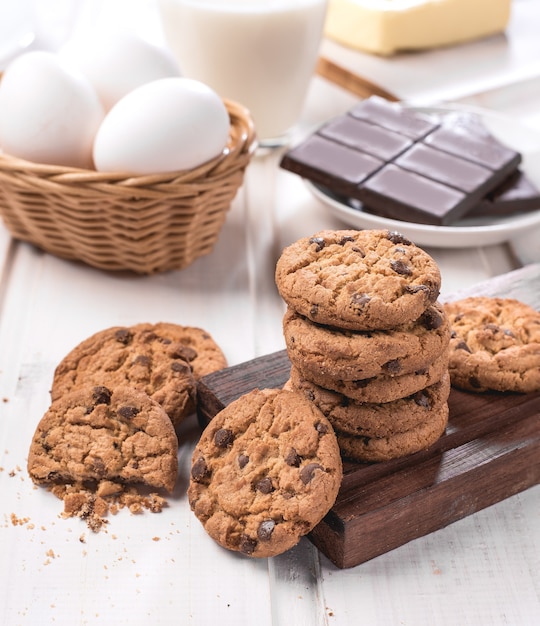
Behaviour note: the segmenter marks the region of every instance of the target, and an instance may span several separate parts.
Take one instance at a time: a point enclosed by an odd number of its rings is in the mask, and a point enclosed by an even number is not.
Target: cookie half
[[[401,376],[427,367],[447,350],[450,336],[450,327],[442,306],[437,303],[430,306],[417,320],[390,330],[351,331],[315,324],[289,307],[283,318],[283,327],[285,342],[290,361],[301,371],[305,378],[315,381],[325,388],[327,380],[356,381],[379,376]]]
[[[342,466],[339,448],[331,425],[321,412],[300,393],[274,389],[270,390],[255,390],[239,398],[217,414],[205,429],[194,451],[188,493],[191,508],[210,536],[223,547],[253,557],[270,557],[281,553],[292,547],[322,519],[334,504],[341,483]]]
[[[30,445],[28,461],[28,471],[34,483],[51,485],[62,484],[93,484],[99,492],[100,485],[114,483],[121,490],[125,484],[138,483],[156,489],[173,490],[176,481],[178,468],[177,452],[178,444],[176,435],[169,418],[161,406],[143,392],[127,387],[119,387],[112,390],[102,386],[87,386],[75,390],[52,403],[38,424]]]
[[[151,324],[144,323],[128,327],[112,327],[96,333],[79,344],[58,364],[54,374],[51,396],[54,401],[78,386],[87,384],[102,385],[112,388],[117,386],[128,385],[141,390],[161,404],[176,427],[189,415],[195,411],[196,401],[196,378],[221,368],[226,364],[225,358],[209,334],[200,329],[165,323]]]
[[[477,296],[446,303],[444,307],[449,319],[452,330],[450,349],[449,368],[452,384],[456,387],[475,392],[482,392],[487,390],[521,392],[525,393],[529,392],[540,391],[540,312],[517,300],[508,298]]]
[[[284,249],[276,265],[275,279],[280,295],[287,304],[305,317],[317,323],[355,330],[387,329],[416,320],[428,306],[437,300],[441,282],[440,270],[432,257],[401,234],[386,230],[325,230],[308,237],[300,239]]]

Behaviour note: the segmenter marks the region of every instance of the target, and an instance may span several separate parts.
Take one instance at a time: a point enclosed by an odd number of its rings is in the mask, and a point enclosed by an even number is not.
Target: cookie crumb
[[[50,488],[51,492],[64,502],[64,509],[61,515],[63,518],[78,517],[84,521],[92,532],[100,532],[109,522],[106,518],[109,513],[116,515],[121,509],[126,508],[133,514],[142,514],[145,510],[155,513],[160,513],[167,504],[166,499],[156,493],[144,495],[138,492],[135,486],[127,486],[116,484],[112,488],[110,484],[104,489],[87,487],[81,484],[73,485],[56,485]],[[82,543],[86,541],[83,534],[79,539]],[[105,493],[108,495],[97,495]]]
[[[22,526],[26,524],[30,521],[30,518],[28,517],[19,518],[15,513],[11,513],[10,517],[12,525],[15,526]]]

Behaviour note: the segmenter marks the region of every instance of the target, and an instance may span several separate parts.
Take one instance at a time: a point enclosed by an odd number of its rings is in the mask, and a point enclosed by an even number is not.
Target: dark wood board
[[[428,450],[389,462],[372,464],[344,462],[344,475],[339,495],[332,509],[309,535],[310,540],[339,568],[352,567],[418,538],[540,483],[540,393],[529,394],[497,393],[474,394],[452,389],[449,401],[450,419],[446,433]],[[220,371],[203,378],[199,385],[199,422],[203,428],[219,410],[243,394],[257,387],[278,388],[286,382],[291,367],[284,349]],[[540,265],[533,265],[481,284],[474,289],[454,295],[460,297],[474,293],[519,298],[540,309]]]

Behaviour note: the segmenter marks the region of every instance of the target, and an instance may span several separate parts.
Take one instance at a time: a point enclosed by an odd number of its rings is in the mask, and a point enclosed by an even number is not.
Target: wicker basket
[[[0,153],[0,213],[6,226],[15,238],[28,242],[58,257],[81,261],[91,266],[110,271],[129,270],[143,275],[184,268],[200,257],[209,253],[215,244],[231,203],[243,181],[245,170],[253,154],[256,144],[254,126],[248,111],[239,104],[225,100],[231,121],[230,137],[227,150],[217,158],[193,170],[163,174],[131,177],[119,174],[33,163]]]

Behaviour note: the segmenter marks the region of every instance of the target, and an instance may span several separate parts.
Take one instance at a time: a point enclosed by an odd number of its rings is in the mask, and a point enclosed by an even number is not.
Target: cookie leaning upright
[[[440,270],[434,260],[424,251],[399,233],[386,230],[325,230],[294,242],[283,251],[276,265],[275,280],[280,295],[290,307],[313,322],[354,330],[388,329],[417,319],[438,298],[441,282]]]
[[[267,557],[279,554],[292,547],[322,519],[334,504],[342,480],[342,467],[339,447],[331,425],[322,413],[299,392],[274,389],[260,390],[256,389],[233,402],[215,416],[205,429],[193,453],[188,495],[191,508],[210,536],[223,547],[254,557]]]
[[[524,393],[540,391],[540,313],[524,303],[514,299],[497,297],[474,296],[451,302],[445,303],[444,307],[452,327],[449,368],[452,385],[469,391],[482,392],[487,390],[520,392]]]

